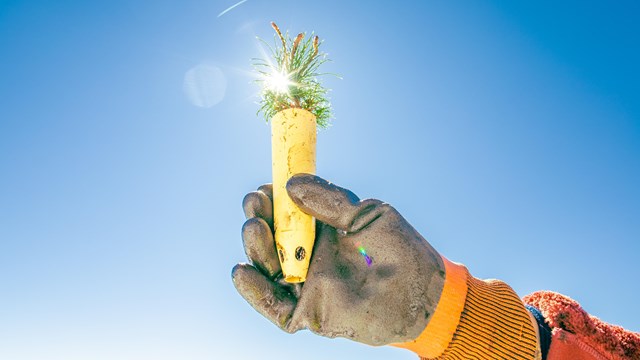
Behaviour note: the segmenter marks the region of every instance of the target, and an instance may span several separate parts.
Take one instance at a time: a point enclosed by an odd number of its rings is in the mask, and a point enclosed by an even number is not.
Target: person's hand
[[[250,264],[238,264],[233,268],[232,277],[237,290],[255,309],[283,330],[291,333],[306,328],[319,335],[330,337],[343,337],[371,345],[382,345],[413,340],[422,332],[433,314],[443,288],[445,271],[442,259],[424,238],[391,206],[378,200],[361,200],[350,191],[336,186],[316,176],[299,173],[290,179],[287,185],[288,195],[303,211],[317,218],[317,234],[306,282],[302,284],[288,284],[283,281],[273,236],[273,214],[270,185],[265,185],[244,197],[243,206],[247,220],[242,227],[242,238]],[[371,260],[370,266],[360,251],[361,246]]]

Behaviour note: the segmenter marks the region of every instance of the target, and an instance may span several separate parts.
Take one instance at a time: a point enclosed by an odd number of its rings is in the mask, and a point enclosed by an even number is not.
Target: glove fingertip
[[[242,230],[242,237],[246,255],[252,264],[271,278],[275,277],[281,270],[271,229],[265,220],[256,217],[248,219],[243,225]]]
[[[302,173],[293,175],[287,182],[286,187],[288,193],[290,197],[295,198],[300,198],[304,195],[305,191],[305,187],[311,184],[317,183],[318,184],[328,184],[327,181],[317,176],[310,174]]]
[[[235,287],[242,297],[256,310],[280,328],[285,329],[288,323],[291,318],[297,302],[296,298],[273,282],[269,279],[256,268],[248,264],[237,264],[232,271],[232,279]]]
[[[347,189],[335,185],[318,176],[307,174],[296,174],[289,179],[286,188],[289,196],[296,205],[306,213],[331,226],[342,229],[350,223],[358,204],[359,199],[354,193]]]
[[[232,268],[232,280],[236,289],[240,294],[244,298],[252,305],[256,305],[257,300],[261,297],[261,293],[265,291],[267,287],[267,279],[252,265],[245,263],[239,263]]]
[[[243,210],[247,219],[255,217],[260,217],[264,219],[268,223],[272,223],[273,219],[273,215],[272,200],[264,193],[259,191],[255,191],[247,194],[243,199],[242,204]]]
[[[265,184],[258,187],[257,191],[264,193],[271,201],[273,198],[273,188],[272,184]]]
[[[241,273],[244,272],[246,267],[250,267],[252,266],[246,263],[238,263],[232,268],[231,273],[232,280],[236,286],[237,289],[237,282],[239,278],[240,280],[242,276]]]

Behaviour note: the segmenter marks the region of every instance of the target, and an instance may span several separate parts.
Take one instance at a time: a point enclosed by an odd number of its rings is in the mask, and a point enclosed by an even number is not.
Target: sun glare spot
[[[280,93],[289,93],[289,87],[293,84],[286,73],[274,71],[268,76],[267,76],[265,80],[267,88],[275,92]]]

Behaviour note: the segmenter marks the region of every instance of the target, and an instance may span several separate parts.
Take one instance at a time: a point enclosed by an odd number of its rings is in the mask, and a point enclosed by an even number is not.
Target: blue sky
[[[634,2],[490,2],[400,1],[374,2],[249,0],[218,18],[235,1],[8,1],[0,3],[0,358],[8,360],[294,358],[415,359],[409,352],[316,337],[307,332],[286,335],[258,315],[235,293],[229,269],[244,258],[240,237],[242,196],[270,179],[269,127],[255,114],[258,89],[252,84],[250,58],[261,55],[254,36],[271,39],[270,20],[291,31],[316,31],[333,61],[325,70],[342,74],[343,80],[326,77],[336,117],[331,128],[318,134],[318,174],[365,197],[377,197],[394,205],[445,257],[465,263],[476,277],[505,279],[521,295],[545,288],[569,295],[602,319],[640,332],[640,314],[637,310],[640,244],[640,53],[638,49],[640,7]]]

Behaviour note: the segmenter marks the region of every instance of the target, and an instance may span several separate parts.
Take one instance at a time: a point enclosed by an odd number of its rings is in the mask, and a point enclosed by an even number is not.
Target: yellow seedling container
[[[291,108],[280,111],[271,119],[272,135],[272,160],[274,224],[276,246],[285,281],[292,283],[305,282],[315,238],[315,219],[301,211],[293,202],[288,195],[286,189],[286,183],[294,175],[300,173],[316,174],[316,136],[317,132],[316,117],[309,111],[297,108]]]

